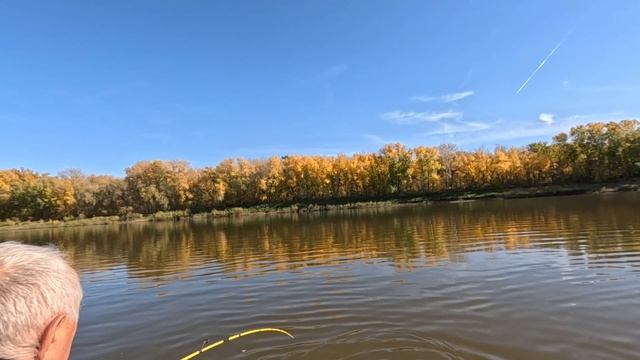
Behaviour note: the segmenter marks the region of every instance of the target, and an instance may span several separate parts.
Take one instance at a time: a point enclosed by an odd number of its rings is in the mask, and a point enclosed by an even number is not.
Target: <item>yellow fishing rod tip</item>
[[[179,360],[189,360],[194,358],[200,355],[205,352],[223,344],[237,339],[241,337],[263,332],[275,332],[280,333],[286,335],[292,339],[295,337],[290,333],[282,329],[276,328],[260,328],[242,332],[228,337],[226,341],[222,339],[201,349],[183,357]]]
[[[284,330],[276,328],[260,328],[262,329],[257,329],[246,331],[242,333],[239,334],[239,336],[244,336],[256,333],[263,332],[276,332],[284,334],[288,336],[294,340],[294,336],[290,333]]]

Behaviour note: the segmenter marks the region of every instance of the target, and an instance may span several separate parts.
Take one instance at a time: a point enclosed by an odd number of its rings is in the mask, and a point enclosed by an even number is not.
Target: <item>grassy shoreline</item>
[[[325,211],[337,211],[396,206],[433,202],[466,202],[485,199],[510,199],[604,193],[627,191],[640,191],[640,178],[625,181],[585,184],[550,185],[502,189],[490,189],[471,191],[458,191],[433,193],[415,196],[403,196],[389,197],[376,200],[365,200],[359,201],[339,199],[331,201],[287,204],[283,205],[261,205],[243,208],[237,207],[220,210],[213,210],[209,212],[192,214],[188,211],[176,211],[160,212],[148,215],[133,214],[125,218],[117,216],[99,217],[81,219],[37,221],[14,221],[8,220],[0,221],[0,232],[7,231],[57,228],[95,225],[120,224],[140,222],[167,221],[181,221],[193,219],[209,219],[256,215],[318,212]]]

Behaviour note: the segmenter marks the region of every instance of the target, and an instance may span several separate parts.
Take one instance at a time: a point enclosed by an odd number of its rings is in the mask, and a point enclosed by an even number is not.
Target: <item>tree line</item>
[[[223,160],[217,166],[194,168],[184,161],[141,161],[126,169],[124,178],[100,175],[86,175],[78,170],[66,170],[55,176],[26,169],[0,170],[0,219],[36,220],[112,216],[126,217],[131,214],[150,214],[162,211],[187,210],[195,213],[234,207],[247,207],[261,204],[276,205],[299,203],[320,203],[330,201],[362,201],[454,191],[478,191],[487,189],[582,182],[599,182],[640,176],[640,121],[624,120],[619,122],[591,123],[574,127],[569,132],[556,135],[551,143],[539,142],[522,147],[497,147],[492,151],[485,150],[465,151],[449,144],[432,147],[419,146],[410,149],[400,144],[385,145],[378,152],[331,156],[303,156],[295,155],[254,160],[240,158]]]

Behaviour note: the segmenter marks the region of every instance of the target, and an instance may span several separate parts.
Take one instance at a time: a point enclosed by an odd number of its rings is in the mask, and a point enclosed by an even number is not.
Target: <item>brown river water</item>
[[[38,244],[53,242],[68,252],[74,267],[80,272],[85,294],[72,359],[177,359],[199,348],[204,338],[216,340],[249,328],[278,327],[294,333],[295,340],[279,334],[264,333],[241,338],[205,353],[199,359],[640,359],[640,193],[611,194],[433,204],[326,213],[260,216],[218,220],[128,224],[0,233],[0,240],[17,240]]]

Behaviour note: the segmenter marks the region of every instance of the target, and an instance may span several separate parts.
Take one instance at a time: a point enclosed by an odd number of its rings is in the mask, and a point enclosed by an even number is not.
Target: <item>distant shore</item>
[[[434,193],[415,196],[402,196],[366,201],[358,201],[337,199],[331,202],[296,203],[281,205],[261,205],[243,208],[237,207],[201,213],[192,214],[187,211],[174,211],[160,212],[148,215],[138,214],[130,214],[125,217],[115,216],[86,218],[82,219],[27,221],[14,221],[8,220],[0,221],[0,232],[7,231],[57,228],[125,223],[164,221],[181,221],[193,219],[208,219],[260,215],[353,210],[369,208],[389,207],[434,202],[467,202],[485,199],[510,199],[557,196],[606,193],[640,190],[640,178],[625,181],[585,184],[551,185],[502,189],[488,189],[472,191],[458,191]]]

